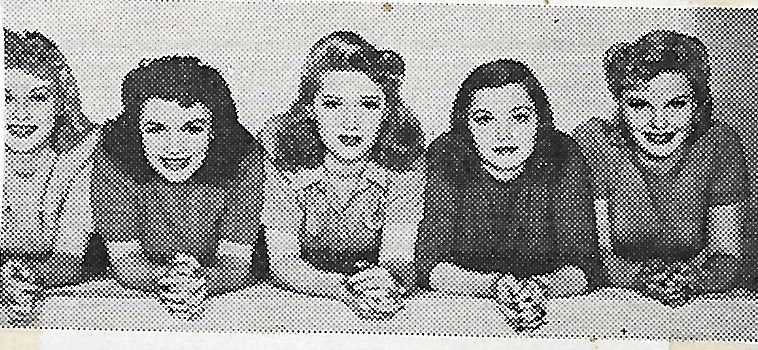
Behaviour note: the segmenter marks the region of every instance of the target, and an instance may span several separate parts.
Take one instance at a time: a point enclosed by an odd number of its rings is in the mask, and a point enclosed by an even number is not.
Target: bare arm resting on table
[[[251,273],[253,258],[253,246],[245,244],[221,240],[218,247],[216,263],[212,266],[206,267],[202,267],[200,275],[206,277],[206,285],[209,295],[217,295],[235,291],[247,287],[252,282],[251,277]]]
[[[737,285],[741,269],[742,215],[742,203],[736,203],[728,205],[717,206],[709,209],[708,229],[709,231],[708,244],[704,250],[689,263],[697,273],[694,277],[693,293],[699,294],[728,291]]]
[[[465,269],[451,263],[444,262],[436,265],[430,276],[430,285],[433,290],[443,291],[453,294],[481,297],[493,297],[493,286],[501,276],[497,273],[483,273]],[[555,298],[576,295],[581,293],[587,288],[587,281],[584,273],[579,267],[567,265],[548,274],[536,276],[547,286],[548,296]]]
[[[269,229],[266,233],[271,270],[276,282],[285,287],[301,293],[316,296],[326,297],[343,301],[347,296],[348,292],[344,283],[348,276],[338,273],[326,272],[316,268],[300,257],[300,246],[296,234],[279,229]]]
[[[157,281],[169,270],[169,266],[159,264],[149,261],[143,253],[142,247],[138,240],[133,240],[125,242],[110,242],[106,243],[107,250],[117,278],[122,285],[127,288],[140,290],[148,292],[158,292],[158,285]]]
[[[462,268],[452,263],[447,262],[443,262],[436,265],[432,270],[429,277],[429,284],[432,290],[436,290],[453,294],[477,297],[483,297],[490,298],[495,297],[493,287],[501,275],[494,273],[484,273]]]

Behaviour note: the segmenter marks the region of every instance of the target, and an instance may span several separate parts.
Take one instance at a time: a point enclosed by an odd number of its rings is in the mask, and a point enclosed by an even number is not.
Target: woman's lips
[[[663,145],[668,143],[672,141],[676,134],[675,132],[660,133],[656,133],[644,132],[643,135],[647,141],[653,144],[659,145]]]
[[[359,136],[342,134],[337,136],[340,142],[349,147],[353,147],[357,146],[362,142],[362,138]]]
[[[10,135],[17,138],[24,138],[28,137],[34,133],[39,127],[35,125],[17,124],[8,124],[7,129]]]
[[[161,157],[160,160],[163,166],[168,169],[172,171],[179,171],[184,169],[188,166],[190,161],[190,157],[178,158],[165,157]]]
[[[492,150],[496,153],[500,155],[509,155],[514,153],[518,150],[518,146],[497,146],[492,148]]]

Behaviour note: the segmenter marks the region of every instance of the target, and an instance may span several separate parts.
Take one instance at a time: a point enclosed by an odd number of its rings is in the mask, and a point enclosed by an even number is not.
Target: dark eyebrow
[[[201,118],[197,118],[189,121],[184,124],[183,127],[197,123],[208,123],[210,122],[210,118],[206,118],[202,117]]]
[[[671,99],[671,101],[681,99],[686,99],[690,98],[690,95],[688,94],[681,94]]]
[[[44,86],[39,86],[34,88],[30,90],[30,93],[34,93],[41,92],[38,90],[44,90],[42,89],[46,90],[44,91],[45,93],[49,91],[49,87],[46,85]]]
[[[517,106],[513,108],[512,108],[510,112],[513,113],[523,109],[523,110],[530,111],[528,112],[534,111],[534,108],[530,106]]]
[[[158,125],[165,126],[165,124],[151,119],[144,122],[144,125]]]
[[[340,100],[343,98],[339,96],[332,95],[326,94],[328,95],[324,95],[324,98],[332,99],[336,99]]]
[[[487,113],[491,114],[492,113],[488,110],[482,108],[478,108],[478,109],[472,111],[468,114],[473,115],[479,113]]]
[[[625,100],[628,102],[630,102],[632,101],[640,103],[649,104],[650,104],[650,102],[643,98],[635,96],[631,96]]]
[[[360,97],[363,99],[369,99],[376,100],[381,99],[381,97],[376,95],[364,95]]]

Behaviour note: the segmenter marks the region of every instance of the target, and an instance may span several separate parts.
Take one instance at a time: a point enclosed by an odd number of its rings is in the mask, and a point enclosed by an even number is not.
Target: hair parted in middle
[[[404,104],[399,93],[405,71],[404,63],[400,55],[390,50],[379,50],[356,33],[344,31],[338,31],[323,37],[313,45],[307,58],[300,84],[298,97],[276,127],[274,138],[274,163],[280,169],[290,171],[315,168],[323,164],[326,148],[319,134],[317,122],[313,110],[314,99],[321,87],[322,76],[327,72],[340,71],[353,71],[366,74],[371,80],[380,87],[386,98],[386,109],[384,118],[381,123],[375,143],[370,150],[369,159],[384,168],[397,171],[411,170],[416,160],[424,153],[424,136],[418,121]]]

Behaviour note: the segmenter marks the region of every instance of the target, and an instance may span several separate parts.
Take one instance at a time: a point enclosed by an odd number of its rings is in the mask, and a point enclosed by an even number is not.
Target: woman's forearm
[[[117,278],[121,284],[128,288],[149,292],[158,292],[158,280],[161,276],[165,275],[169,268],[168,266],[155,263],[150,261],[140,253],[130,254],[129,257],[120,261],[113,261],[114,268]]]
[[[643,263],[628,260],[616,254],[611,250],[609,249],[602,253],[603,259],[603,265],[607,270],[608,279],[611,286],[619,288],[634,289],[639,289],[640,282],[641,278],[640,271],[642,271]]]
[[[464,295],[478,297],[494,297],[493,292],[493,287],[500,275],[496,273],[484,273],[468,270],[451,263],[438,263],[432,270],[430,276],[430,285],[433,290],[441,291],[453,294]]]
[[[727,291],[737,286],[742,269],[739,259],[735,256],[727,254],[717,253],[707,256],[702,263],[695,261],[690,262],[689,268],[695,272],[691,277],[693,281],[691,286],[693,294],[719,293]]]
[[[410,261],[392,260],[388,260],[386,261],[380,261],[379,265],[389,271],[395,279],[397,283],[407,290],[409,294],[415,292],[417,288],[416,279],[416,273],[414,263]]]
[[[252,260],[230,255],[220,255],[215,266],[203,267],[200,274],[206,277],[206,285],[209,295],[218,295],[227,293],[242,289],[250,285],[252,281],[251,274]]]
[[[588,283],[587,276],[579,267],[571,265],[567,265],[548,274],[537,276],[547,287],[549,297],[554,298],[573,296],[583,293],[587,289]]]
[[[338,300],[346,299],[348,292],[344,282],[348,276],[342,274],[322,271],[314,267],[307,262],[296,256],[271,256],[271,271],[278,283],[285,287],[301,293],[316,296],[325,297]]]
[[[78,282],[82,257],[64,253],[54,252],[49,258],[42,260],[32,260],[30,266],[33,272],[34,276],[37,276],[37,282],[46,288],[57,287]]]

